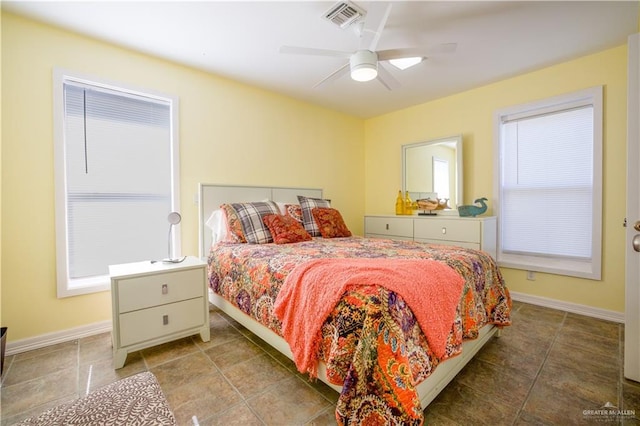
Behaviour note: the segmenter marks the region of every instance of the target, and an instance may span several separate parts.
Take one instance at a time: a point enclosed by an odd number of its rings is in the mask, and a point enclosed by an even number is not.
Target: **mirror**
[[[402,147],[402,185],[403,193],[409,191],[412,200],[430,198],[449,199],[448,206],[455,210],[457,205],[462,204],[463,197],[462,186],[462,137],[460,135],[451,137],[404,145]]]

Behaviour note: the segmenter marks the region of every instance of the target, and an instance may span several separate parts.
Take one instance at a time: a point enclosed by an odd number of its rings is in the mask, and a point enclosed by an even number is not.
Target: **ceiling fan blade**
[[[378,59],[381,61],[386,61],[394,59],[404,58],[411,57],[423,57],[427,56],[427,50],[419,48],[405,48],[401,49],[390,49],[376,52],[378,53]]]
[[[349,72],[350,68],[349,69],[349,64],[348,62],[342,66],[319,82],[314,85],[313,88],[317,88],[321,85],[334,81],[345,75]]]
[[[428,55],[445,54],[452,53],[456,51],[457,47],[457,43],[453,42],[449,42],[451,43],[443,43],[434,45],[428,48]]]
[[[378,60],[387,60],[411,57],[426,57],[441,54],[454,53],[457,47],[457,43],[443,43],[427,48],[413,48],[391,49],[378,51]]]
[[[400,84],[397,79],[395,79],[391,73],[387,70],[383,64],[378,63],[378,74],[377,79],[389,90],[394,90],[400,88]]]
[[[362,50],[366,50],[375,51],[377,45],[390,13],[392,6],[391,2],[387,4],[372,2],[370,10],[367,13],[362,31],[359,49]]]
[[[348,52],[325,49],[309,48],[305,47],[289,46],[280,46],[280,53],[289,54],[321,56],[338,57],[349,58],[353,52]]]

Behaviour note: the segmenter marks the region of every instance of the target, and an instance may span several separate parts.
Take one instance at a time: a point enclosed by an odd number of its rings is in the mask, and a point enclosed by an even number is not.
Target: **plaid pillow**
[[[330,208],[331,206],[329,200],[322,199],[310,198],[303,196],[297,195],[302,212],[303,222],[304,227],[307,231],[312,237],[316,237],[321,236],[320,230],[312,214],[312,209],[317,207],[324,208]]]
[[[272,214],[279,214],[279,210],[276,203],[269,201],[263,202],[241,203],[232,203],[231,205],[236,212],[241,223],[244,236],[248,243],[259,244],[274,242],[272,236],[263,221],[264,216]]]

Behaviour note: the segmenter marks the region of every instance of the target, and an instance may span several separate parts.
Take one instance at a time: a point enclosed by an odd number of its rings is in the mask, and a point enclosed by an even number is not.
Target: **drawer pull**
[[[163,284],[162,287],[162,294],[164,295],[168,294],[168,284]]]
[[[163,315],[163,325],[168,325],[169,322],[168,315]]]
[[[386,230],[389,230],[389,224],[386,224]]]
[[[446,227],[442,227],[442,234],[446,234],[447,232]]]

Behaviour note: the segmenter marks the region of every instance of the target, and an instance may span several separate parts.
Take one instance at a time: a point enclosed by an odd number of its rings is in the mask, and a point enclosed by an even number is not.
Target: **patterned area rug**
[[[138,425],[177,425],[176,421],[169,407],[155,376],[149,372],[145,372],[121,380],[101,388],[73,402],[57,406],[37,416],[23,421],[17,425],[36,425],[41,426],[52,425],[125,425],[129,426]]]

